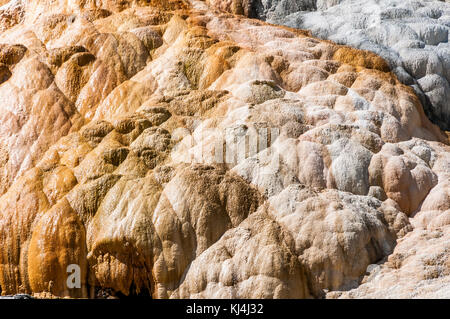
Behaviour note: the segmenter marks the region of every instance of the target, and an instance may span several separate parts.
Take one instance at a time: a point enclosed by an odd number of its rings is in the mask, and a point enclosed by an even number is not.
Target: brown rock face
[[[160,298],[298,298],[331,297],[428,296],[449,295],[450,151],[448,137],[427,119],[417,96],[391,73],[384,60],[373,54],[313,38],[305,31],[277,27],[210,8],[206,2],[177,0],[127,1],[13,1],[0,8],[0,294],[31,293],[43,297],[93,298],[106,293],[116,296],[140,294]],[[67,282],[74,264],[78,270],[79,287],[72,287]],[[368,266],[384,262],[375,273],[365,276]],[[393,281],[397,287],[382,295]],[[242,5],[231,12],[242,14]]]
[[[28,270],[30,287],[32,292],[49,292],[54,295],[59,296],[71,295],[66,284],[67,280],[67,267],[72,264],[80,265],[81,275],[83,289],[77,289],[73,297],[87,297],[86,284],[87,265],[85,257],[87,252],[86,247],[85,229],[78,214],[72,209],[67,200],[62,200],[55,205],[40,218],[33,231],[29,245],[28,264]]]

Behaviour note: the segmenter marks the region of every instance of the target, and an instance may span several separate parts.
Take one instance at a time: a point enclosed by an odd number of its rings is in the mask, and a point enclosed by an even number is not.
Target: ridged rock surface
[[[314,36],[376,53],[385,59],[401,82],[411,86],[420,97],[428,116],[443,129],[450,130],[450,3],[436,0],[279,0],[206,0],[221,9],[274,23],[302,29],[309,29]]]
[[[1,7],[0,55],[3,75],[0,90],[0,283],[1,295],[28,293],[38,297],[89,297],[147,295],[156,298],[295,298],[389,296],[449,296],[450,150],[448,136],[428,120],[415,90],[399,81],[385,60],[374,54],[314,38],[308,32],[276,26],[224,12],[201,1],[163,0],[141,1],[30,1],[12,1]],[[66,283],[68,265],[80,266],[81,288],[69,288]],[[366,273],[379,263],[377,272]]]

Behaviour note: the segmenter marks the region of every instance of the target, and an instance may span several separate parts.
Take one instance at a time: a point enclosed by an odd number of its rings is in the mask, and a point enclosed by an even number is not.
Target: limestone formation
[[[48,298],[87,298],[143,295],[155,298],[225,298],[444,297],[449,296],[450,138],[427,118],[421,99],[411,87],[402,83],[387,61],[376,54],[315,38],[307,31],[278,26],[226,12],[211,1],[158,0],[146,1],[11,1],[0,8],[9,19],[1,18],[0,49],[1,74],[0,99],[0,291],[3,296],[22,294]],[[79,269],[80,288],[67,286],[71,264]]]
[[[450,71],[450,3],[436,0],[409,1],[397,0],[263,0],[236,0],[232,1],[208,0],[210,4],[223,10],[248,16],[291,27],[310,30],[314,36],[376,53],[385,59],[401,82],[412,87],[420,97],[426,113],[434,123],[438,124],[443,129],[450,130]]]

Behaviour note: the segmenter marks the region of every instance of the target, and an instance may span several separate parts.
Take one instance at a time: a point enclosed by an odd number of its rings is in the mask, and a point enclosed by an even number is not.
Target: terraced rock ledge
[[[428,119],[417,91],[400,79],[389,61],[375,54],[311,36],[312,32],[275,25],[231,13],[211,2],[175,0],[127,1],[16,1],[0,6],[0,56],[2,79],[0,90],[0,286],[2,296],[24,293],[39,297],[92,298],[110,296],[146,295],[153,298],[285,298],[450,297],[450,149],[448,136]],[[77,265],[80,271],[80,288],[67,287],[69,265]]]

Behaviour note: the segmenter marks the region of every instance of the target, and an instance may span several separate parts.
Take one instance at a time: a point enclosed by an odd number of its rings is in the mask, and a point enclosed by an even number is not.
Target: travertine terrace
[[[106,294],[117,296],[147,294],[154,298],[283,298],[448,297],[450,293],[450,149],[448,136],[426,117],[423,105],[413,89],[400,81],[384,59],[373,53],[315,38],[307,31],[278,26],[223,11],[220,6],[202,1],[167,0],[135,1],[58,1],[17,0],[4,3],[0,10],[0,287],[2,296],[26,292],[37,297],[93,298]],[[68,265],[77,264],[81,271],[81,289],[69,289],[66,284]]]
[[[278,24],[309,30],[313,36],[373,52],[386,59],[391,69],[403,84],[410,85],[418,95],[426,113],[434,123],[446,130],[450,130],[450,43],[450,4],[448,0],[401,0],[206,0],[212,5],[226,11],[240,14]]]

